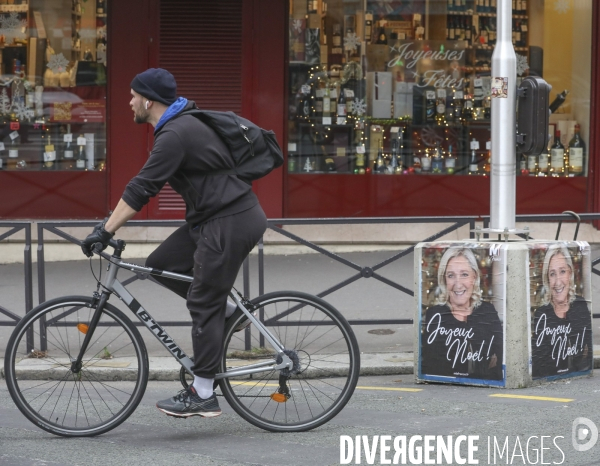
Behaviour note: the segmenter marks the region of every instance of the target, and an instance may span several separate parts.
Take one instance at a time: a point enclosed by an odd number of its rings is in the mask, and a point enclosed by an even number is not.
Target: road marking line
[[[570,402],[575,401],[574,399],[562,398],[549,397],[537,396],[522,395],[500,394],[494,394],[489,396],[491,397],[508,398],[520,399],[533,400],[545,401],[562,402]]]
[[[372,390],[393,391],[414,392],[418,392],[423,391],[423,389],[411,388],[402,388],[384,387],[362,386],[357,386],[356,389],[367,390]]]
[[[385,387],[363,386],[357,386],[356,389],[367,390],[395,391],[412,392],[418,392],[423,391],[423,389],[411,388],[403,388]],[[279,384],[271,383],[244,382],[231,382],[231,385],[254,385],[264,387],[279,387]]]

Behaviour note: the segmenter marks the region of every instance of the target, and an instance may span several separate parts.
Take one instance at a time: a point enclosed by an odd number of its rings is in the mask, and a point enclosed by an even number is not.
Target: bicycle
[[[50,433],[70,437],[99,435],[117,427],[133,413],[144,394],[149,374],[148,354],[140,332],[123,312],[108,302],[110,295],[115,294],[181,365],[180,380],[185,388],[191,375],[192,360],[117,278],[118,269],[125,268],[143,278],[153,274],[191,282],[193,277],[124,262],[121,258],[126,243],[121,240],[111,240],[112,254],[98,253],[110,261],[106,275],[97,279],[98,287],[93,296],[66,296],[44,302],[31,311],[18,323],[9,340],[5,354],[5,376],[8,389],[19,410],[32,422]],[[356,338],[346,319],[326,301],[306,293],[287,291],[269,293],[252,300],[246,298],[233,288],[230,295],[238,307],[226,322],[223,357],[215,382],[223,396],[238,415],[255,426],[274,432],[297,432],[309,430],[326,423],[340,412],[352,396],[359,375],[360,357]],[[239,332],[249,320],[252,325]]]

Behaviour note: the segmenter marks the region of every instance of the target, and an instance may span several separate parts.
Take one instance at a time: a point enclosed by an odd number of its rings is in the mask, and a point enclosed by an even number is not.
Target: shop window
[[[503,90],[492,90],[491,61],[497,37],[497,0],[307,0],[290,0],[289,45],[288,174],[297,175],[316,173],[353,174],[488,176],[492,162],[490,121],[492,93]],[[553,86],[548,150],[539,156],[517,156],[515,169],[518,175],[534,177],[574,177],[587,175],[591,84],[591,0],[575,2],[545,2],[541,0],[512,0],[512,39],[517,58],[517,84],[528,75],[541,76]]]
[[[0,168],[12,171],[101,171],[106,169],[106,118],[107,0],[0,0]]]

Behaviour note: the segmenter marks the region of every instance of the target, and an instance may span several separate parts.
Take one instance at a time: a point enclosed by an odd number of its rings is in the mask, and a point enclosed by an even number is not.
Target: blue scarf
[[[169,106],[165,112],[161,117],[158,122],[155,128],[154,133],[155,135],[161,128],[161,127],[183,110],[183,108],[187,105],[188,101],[185,97],[179,97],[174,103]]]

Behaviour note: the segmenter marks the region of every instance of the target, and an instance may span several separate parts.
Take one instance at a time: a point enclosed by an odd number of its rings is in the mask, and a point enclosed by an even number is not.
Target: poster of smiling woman
[[[502,245],[486,243],[425,243],[420,250],[419,307],[420,332],[419,355],[419,379],[442,382],[504,386],[504,362],[505,268],[506,258]]]
[[[591,288],[590,249],[588,244],[583,242],[562,242],[547,244],[531,244],[530,249],[530,296],[532,317],[531,332],[532,375],[533,379],[546,378],[557,378],[587,374],[591,371],[593,364],[593,353],[591,307]]]

